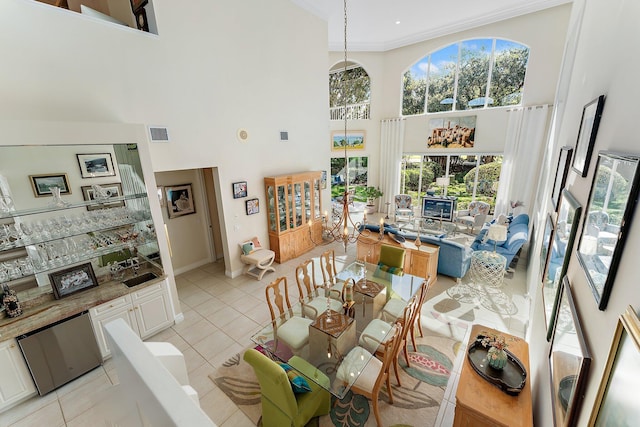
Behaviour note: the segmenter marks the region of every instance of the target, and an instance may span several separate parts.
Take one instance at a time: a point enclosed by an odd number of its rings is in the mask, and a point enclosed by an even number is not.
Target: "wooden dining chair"
[[[415,349],[415,324],[417,320],[418,328],[421,337],[424,337],[420,320],[421,316],[421,309],[426,299],[427,294],[433,283],[432,277],[429,275],[425,281],[421,284],[420,288],[416,294],[419,296],[418,306],[415,315],[416,320],[411,325],[411,330],[412,342]],[[391,298],[384,306],[381,312],[381,318],[388,322],[392,322],[399,318],[402,314],[406,302],[396,298]]]
[[[302,306],[302,313],[303,317],[307,317],[315,320],[317,316],[327,309],[327,299],[324,295],[327,290],[323,287],[317,285],[315,279],[315,264],[311,258],[303,262],[296,267],[296,281],[300,296],[300,302]],[[329,304],[329,308],[338,312],[342,312],[342,301],[330,297]]]
[[[289,298],[288,285],[286,277],[280,277],[266,286],[265,293],[272,321],[274,333],[274,351],[277,351],[278,340],[284,341],[294,354],[299,354],[308,343],[309,337],[309,325],[314,321],[294,314]]]
[[[393,395],[392,388],[390,384],[389,373],[391,365],[399,350],[400,339],[404,329],[400,323],[395,323],[393,330],[382,344],[384,357],[380,360],[373,356],[368,350],[363,347],[359,346],[354,347],[345,357],[337,370],[336,377],[341,380],[346,384],[350,383],[349,376],[354,370],[359,374],[355,382],[350,389],[355,393],[363,395],[372,401],[373,410],[376,420],[377,426],[382,427],[378,402],[380,391],[383,385],[386,384],[387,391],[389,398],[389,402],[393,405]]]
[[[324,284],[330,283],[331,290],[330,292],[330,296],[335,299],[341,299],[341,296],[343,287],[343,283],[337,280],[337,272],[335,258],[335,251],[332,249],[326,251],[320,255],[320,266]]]

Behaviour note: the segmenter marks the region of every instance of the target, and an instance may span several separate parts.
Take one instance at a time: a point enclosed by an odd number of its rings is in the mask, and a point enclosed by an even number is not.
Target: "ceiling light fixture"
[[[343,243],[346,252],[348,244],[356,242],[360,236],[364,234],[368,236],[372,235],[371,231],[364,228],[366,224],[366,213],[363,222],[354,222],[349,213],[349,205],[355,194],[355,190],[349,191],[349,179],[350,181],[348,154],[347,155],[348,142],[347,131],[348,125],[347,102],[347,70],[348,66],[347,57],[347,0],[344,0],[344,63],[341,88],[343,101],[344,137],[342,141],[344,149],[345,174],[344,191],[340,202],[341,206],[341,213],[334,218],[332,207],[331,221],[328,212],[325,212],[322,218],[323,234],[323,243],[313,241],[312,224],[309,220],[309,231],[311,240],[315,244],[326,244],[339,241]],[[382,240],[384,236],[384,219],[381,217],[378,240]]]

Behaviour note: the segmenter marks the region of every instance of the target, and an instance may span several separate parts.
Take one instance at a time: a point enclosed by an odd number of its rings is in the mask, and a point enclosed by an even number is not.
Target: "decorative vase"
[[[489,366],[493,368],[498,370],[502,370],[506,366],[507,360],[507,354],[503,349],[499,349],[495,347],[490,347],[488,351],[487,359],[488,359]]]
[[[61,208],[66,207],[70,204],[62,200],[61,195],[61,190],[59,187],[53,186],[54,187],[50,187],[50,190],[53,198],[51,202],[49,203],[49,207],[56,207]]]

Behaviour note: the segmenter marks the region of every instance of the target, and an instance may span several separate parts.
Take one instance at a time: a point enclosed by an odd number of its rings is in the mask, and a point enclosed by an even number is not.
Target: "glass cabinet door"
[[[313,210],[314,208],[314,218],[318,220],[321,216],[321,214],[320,209],[321,211],[320,202],[320,179],[314,179],[314,191],[315,189],[314,205]]]
[[[304,184],[304,208],[305,216],[304,221],[308,221],[312,219],[311,204],[311,184],[309,181],[305,181]]]
[[[299,227],[303,224],[302,204],[302,200],[301,183],[294,183],[294,192],[295,214],[295,227]]]
[[[294,227],[294,209],[293,196],[292,185],[288,183],[287,187],[288,215],[289,215],[288,219],[289,229],[293,229]]]
[[[285,187],[286,186],[282,185],[277,187],[278,197],[278,204],[279,222],[280,232],[287,231],[287,203],[286,196]]]
[[[275,201],[274,186],[270,185],[267,188],[268,213],[269,229],[271,231],[276,231],[276,220]]]

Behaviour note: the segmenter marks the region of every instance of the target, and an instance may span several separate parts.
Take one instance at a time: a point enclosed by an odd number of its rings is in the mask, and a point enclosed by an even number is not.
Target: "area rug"
[[[433,322],[434,329],[449,330],[446,336],[424,328],[424,337],[417,337],[416,350],[410,346],[409,357],[411,367],[408,367],[404,356],[400,357],[400,378],[402,386],[398,387],[394,374],[392,378],[394,405],[389,404],[385,386],[382,390],[379,403],[383,426],[434,426],[457,352],[461,349],[460,337],[464,337],[466,325],[459,322],[444,325],[440,320],[431,319],[426,323]],[[253,370],[242,358],[242,353],[238,353],[229,359],[209,377],[257,426],[261,416],[260,387]],[[376,426],[371,402],[363,396],[349,391],[342,400],[332,396],[332,405],[330,414],[319,418],[316,425],[323,427],[337,426],[346,427]]]

